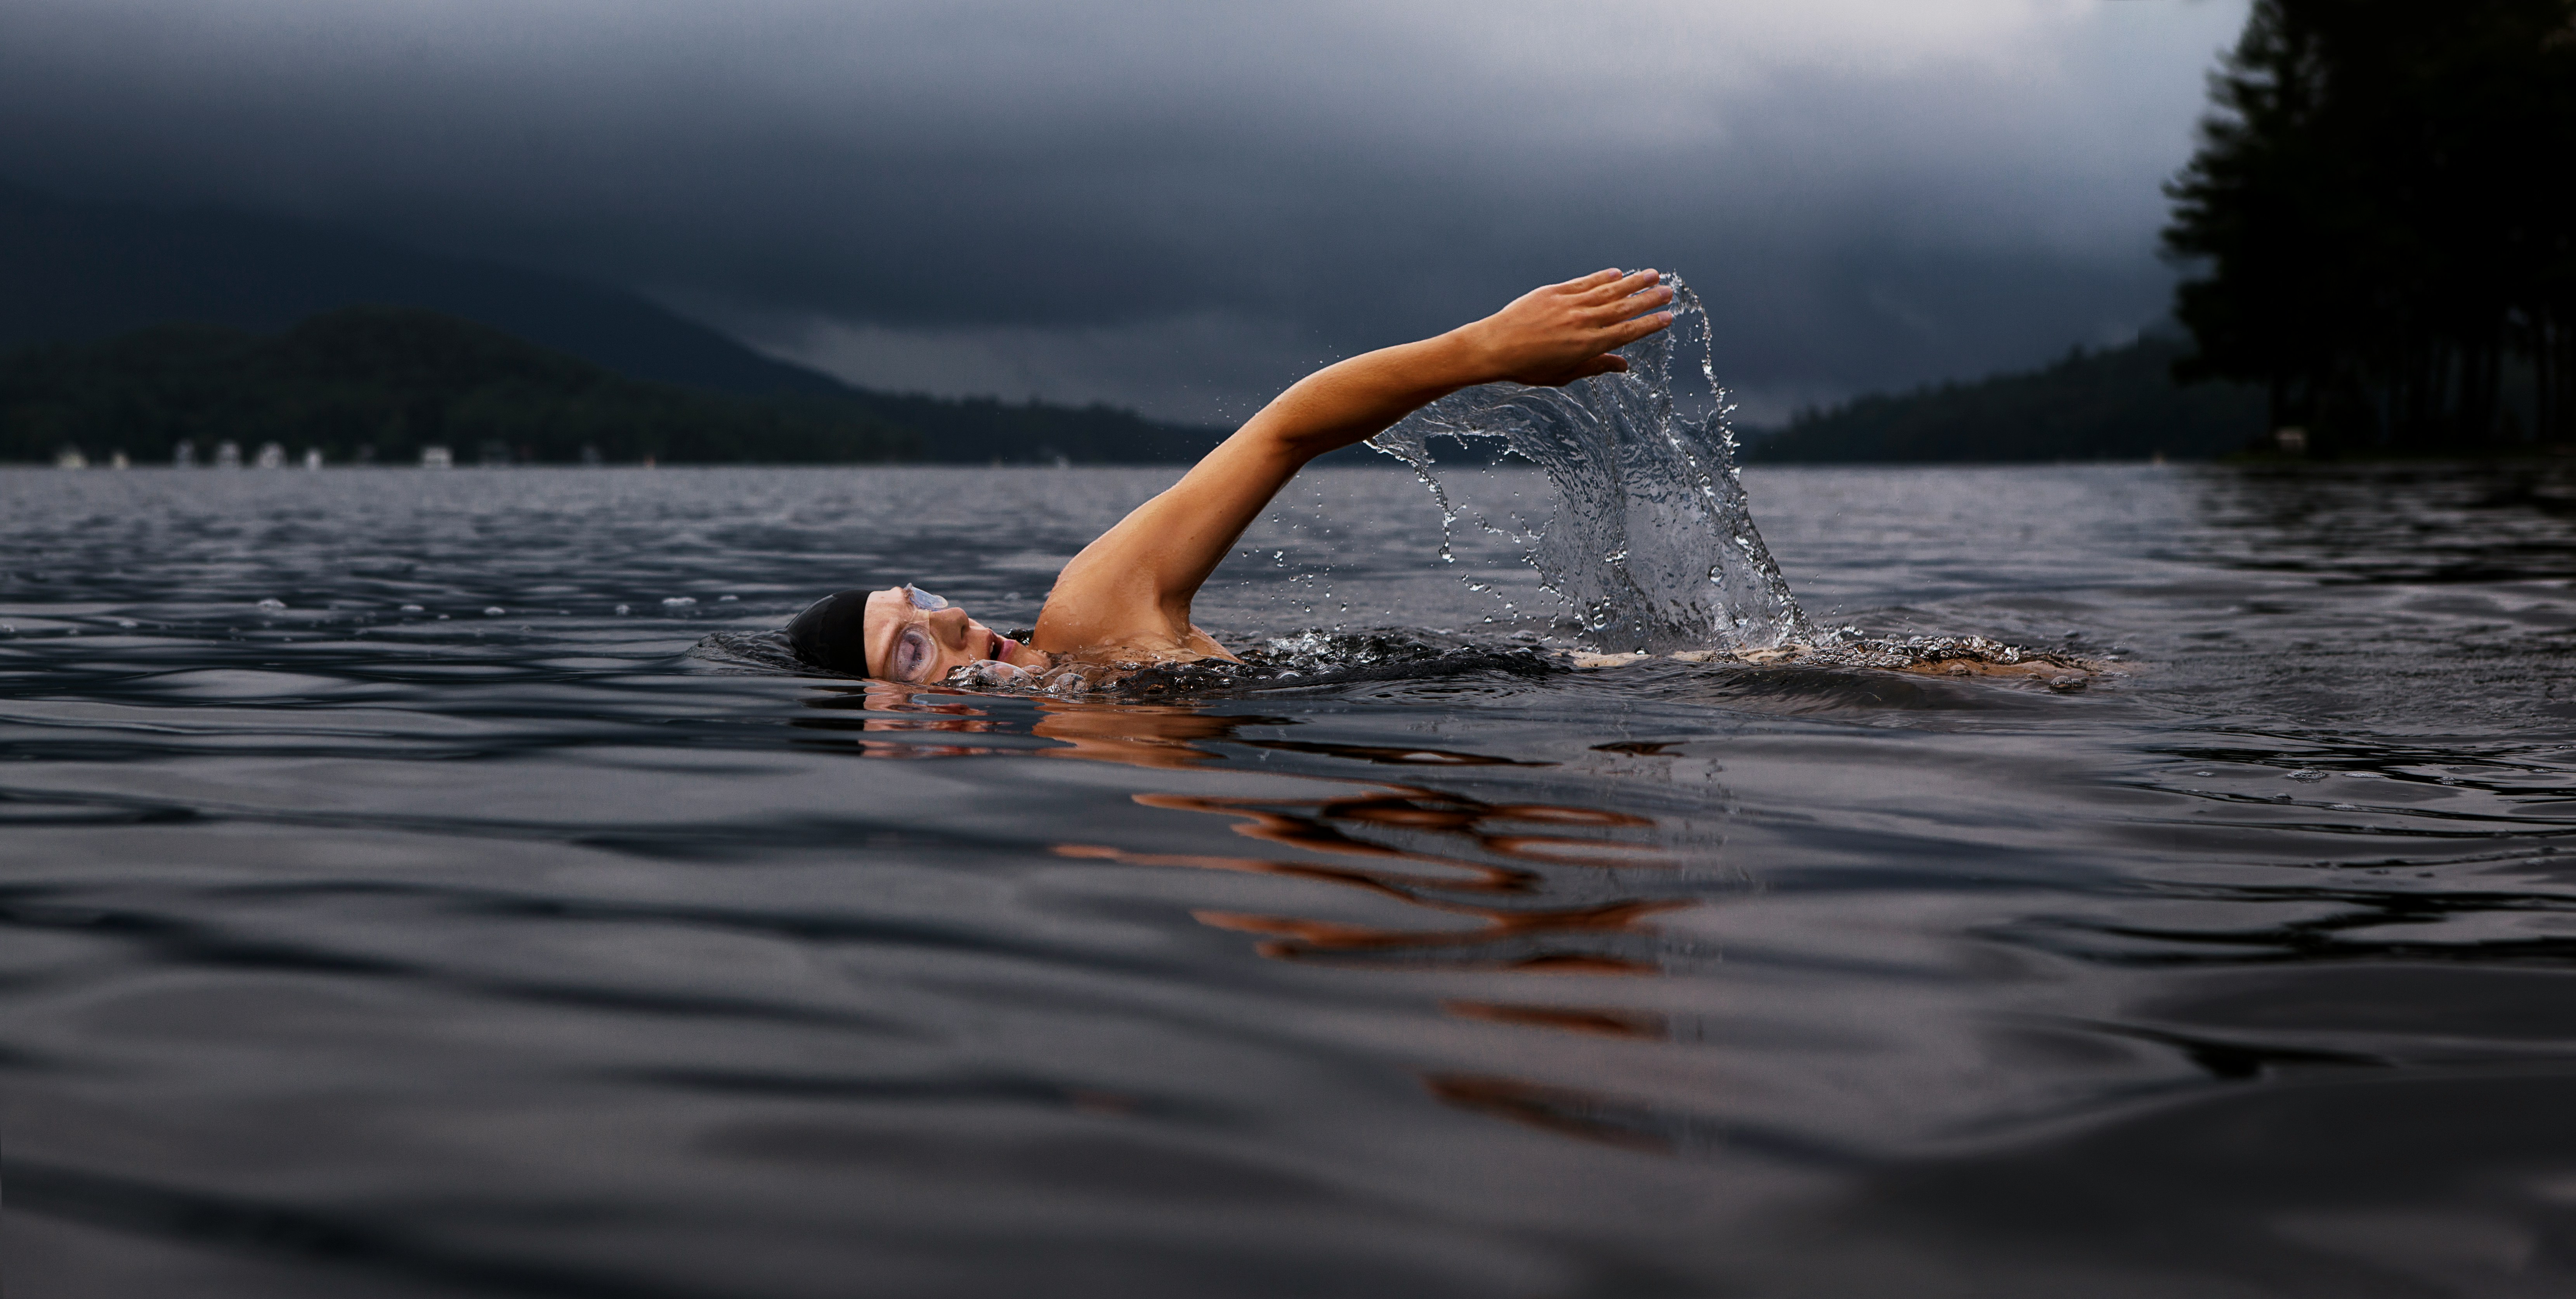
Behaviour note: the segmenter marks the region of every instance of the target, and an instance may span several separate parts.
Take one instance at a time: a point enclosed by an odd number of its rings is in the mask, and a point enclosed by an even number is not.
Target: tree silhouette
[[[2175,367],[2179,379],[2225,378],[2267,386],[2273,426],[2305,426],[2319,447],[2464,450],[2501,440],[2568,438],[2576,411],[2576,207],[2569,202],[2569,158],[2576,158],[2576,0],[2256,0],[2242,39],[2211,83],[2213,105],[2192,163],[2166,190],[2176,206],[2163,238],[2167,254],[2205,272],[2178,286],[2176,311],[2198,348]],[[2507,418],[2507,358],[2529,366],[2529,422]]]

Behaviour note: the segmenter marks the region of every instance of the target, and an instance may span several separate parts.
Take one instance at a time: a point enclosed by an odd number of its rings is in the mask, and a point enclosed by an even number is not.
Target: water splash
[[[1813,639],[1812,631],[1752,520],[1736,462],[1728,396],[1716,382],[1707,310],[1679,276],[1666,276],[1675,293],[1673,327],[1620,350],[1631,368],[1557,389],[1502,383],[1466,389],[1418,411],[1370,442],[1415,469],[1440,503],[1445,560],[1450,529],[1466,514],[1435,470],[1430,438],[1495,439],[1545,472],[1558,493],[1553,517],[1524,535],[1544,586],[1568,602],[1587,642],[1616,650],[1761,649]],[[1710,410],[1694,418],[1676,411],[1671,366],[1676,352],[1695,352],[1714,398]]]

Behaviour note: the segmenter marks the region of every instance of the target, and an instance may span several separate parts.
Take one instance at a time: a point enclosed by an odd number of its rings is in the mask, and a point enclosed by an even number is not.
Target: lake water
[[[1172,475],[1142,470],[0,472],[0,1178],[9,1296],[851,1296],[2560,1295],[2576,1283],[2576,477],[2542,470],[2251,471],[2106,467],[1925,471],[1752,469],[1744,479],[1768,543],[1814,621],[1877,633],[1982,634],[2119,662],[2087,689],[1824,668],[1672,664],[1537,675],[1490,669],[1146,703],[902,691],[765,671],[724,649],[836,587],[913,579],[1002,628],[1028,623],[1061,559]],[[1338,469],[1302,478],[1199,604],[1201,622],[1237,643],[1337,626],[1506,646],[1560,635],[1510,543],[1470,527],[1445,565],[1429,496],[1401,470]],[[1495,470],[1488,497],[1545,488]]]

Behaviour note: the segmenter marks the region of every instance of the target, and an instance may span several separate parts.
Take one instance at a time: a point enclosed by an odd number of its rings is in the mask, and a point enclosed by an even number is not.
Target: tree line
[[[425,447],[446,447],[457,463],[834,463],[915,460],[962,462],[1131,462],[1194,459],[1220,431],[1159,424],[1126,411],[871,393],[738,395],[635,380],[474,323],[415,308],[355,307],[314,316],[277,335],[209,325],[166,325],[96,342],[35,344],[0,357],[0,461],[43,462],[74,450],[96,463],[119,451],[138,461],[167,461],[184,440],[203,461],[224,441],[247,449],[274,441],[293,458],[315,449],[331,462],[417,463]]]
[[[2092,350],[2077,348],[2045,367],[1968,382],[1948,382],[1898,394],[1868,394],[1828,409],[1799,411],[1784,428],[1744,430],[1744,457],[1753,462],[1866,463],[1950,463],[2176,459],[2213,459],[2239,452],[2262,433],[2263,399],[2258,389],[2223,383],[2176,386],[2172,366],[2190,350],[2185,341],[2154,332],[2125,345]]]
[[[2178,286],[2176,314],[2196,346],[2175,368],[2178,380],[2228,379],[2262,387],[2274,428],[2301,427],[2317,450],[2467,451],[2576,436],[2576,97],[2576,0],[2255,0],[2245,33],[2212,80],[2212,106],[2191,164],[2167,189],[2175,204],[2163,247],[2197,274]]]
[[[45,460],[68,448],[97,461],[118,450],[140,460],[167,460],[183,440],[205,458],[226,440],[248,448],[275,441],[295,457],[316,449],[332,462],[416,463],[425,447],[447,447],[457,462],[864,461],[904,457],[920,446],[914,433],[861,412],[702,392],[633,380],[481,326],[422,310],[361,306],[316,316],[274,336],[210,325],[167,325],[97,342],[38,344],[0,358],[0,460]]]

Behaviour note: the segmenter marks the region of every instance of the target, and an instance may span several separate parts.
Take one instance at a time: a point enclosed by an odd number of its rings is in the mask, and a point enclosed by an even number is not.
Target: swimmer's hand
[[[1626,371],[1627,362],[1611,352],[1670,326],[1675,316],[1662,308],[1674,298],[1673,289],[1661,285],[1659,272],[1649,269],[1627,274],[1612,269],[1531,291],[1493,315],[1453,331],[1452,337],[1464,348],[1480,381],[1509,380],[1535,386],[1559,386],[1596,375]]]

